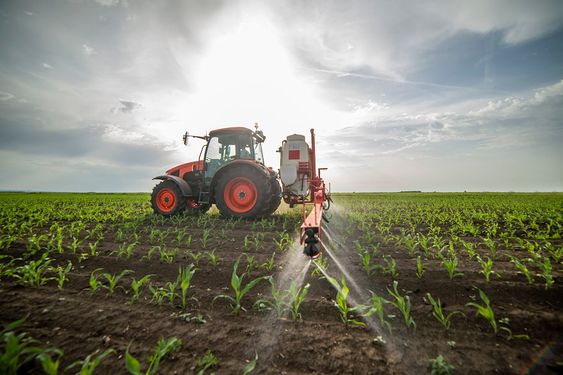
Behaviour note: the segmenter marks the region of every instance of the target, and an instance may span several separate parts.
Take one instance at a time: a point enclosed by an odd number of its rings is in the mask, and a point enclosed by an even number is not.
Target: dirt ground
[[[314,266],[306,268],[308,260],[302,256],[297,246],[277,255],[273,276],[292,280],[306,269],[304,284],[310,283],[310,289],[301,310],[302,321],[274,319],[271,313],[252,309],[253,301],[270,296],[270,285],[264,280],[242,301],[246,311],[235,317],[226,300],[213,300],[216,295],[228,293],[233,263],[243,251],[244,236],[255,233],[250,223],[242,223],[226,233],[225,240],[212,239],[209,248],[215,248],[221,263],[214,267],[206,258],[199,260],[190,295],[198,299],[189,304],[184,316],[179,306],[151,304],[148,290],[144,290],[138,303],[129,304],[130,288],[119,289],[111,296],[104,289],[92,294],[87,288],[91,272],[99,268],[114,275],[126,269],[134,272],[122,279],[119,285],[129,286],[132,278],[154,273],[153,282],[161,285],[176,278],[178,268],[193,261],[179,254],[170,264],[160,262],[158,258],[142,259],[150,245],[139,245],[130,259],[109,255],[120,246],[112,228],[99,246],[100,255],[78,262],[76,254],[51,254],[55,264],[65,265],[68,259],[75,265],[63,289],[58,289],[54,281],[40,287],[22,287],[10,280],[0,281],[0,323],[4,324],[28,316],[21,329],[43,343],[64,349],[63,367],[99,349],[113,347],[118,354],[106,358],[98,368],[98,374],[126,374],[123,356],[127,348],[142,362],[149,356],[159,338],[175,336],[183,340],[182,348],[161,362],[161,374],[197,373],[196,361],[210,349],[221,362],[207,373],[240,374],[247,363],[258,355],[256,374],[409,374],[428,373],[430,360],[441,354],[461,374],[497,373],[502,374],[555,374],[562,370],[563,294],[558,279],[553,288],[546,290],[539,284],[530,285],[519,275],[503,272],[502,278],[486,284],[478,269],[464,264],[459,267],[464,276],[450,280],[441,266],[430,262],[423,280],[416,278],[414,260],[390,246],[380,249],[396,258],[398,265],[400,290],[408,293],[412,301],[416,330],[406,330],[399,312],[386,307],[393,329],[392,335],[375,323],[360,328],[344,325],[333,303],[335,291],[326,280],[311,275]],[[327,246],[359,288],[350,287],[353,298],[365,303],[369,290],[384,296],[391,283],[390,277],[379,273],[369,276],[364,273],[351,244],[339,243],[339,225],[337,220],[328,225],[333,241]],[[503,335],[494,335],[485,321],[475,316],[474,310],[465,305],[477,294],[474,285],[486,291],[499,317],[509,317],[513,334],[529,334],[530,340],[509,340]],[[459,310],[465,315],[453,317],[451,330],[444,330],[432,316],[432,307],[422,298],[427,292],[440,297],[446,310]],[[279,223],[274,227],[264,231],[264,246],[258,251],[250,251],[258,265],[267,261],[275,247],[273,240],[281,228]],[[25,251],[25,244],[19,241],[3,252],[17,258]],[[342,274],[334,260],[330,259],[328,271],[332,276]],[[23,372],[40,373],[38,365],[24,367]],[[200,238],[201,228],[187,228],[194,238]],[[253,269],[252,278],[267,274],[263,269]],[[206,323],[186,321],[200,314]],[[203,250],[200,243],[193,241],[193,250]]]

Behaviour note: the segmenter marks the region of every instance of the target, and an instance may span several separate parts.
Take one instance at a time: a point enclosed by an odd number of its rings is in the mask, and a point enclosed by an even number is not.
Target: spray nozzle
[[[314,259],[320,256],[320,241],[313,228],[308,228],[305,232],[306,237],[304,241],[305,244],[303,252],[306,255]]]

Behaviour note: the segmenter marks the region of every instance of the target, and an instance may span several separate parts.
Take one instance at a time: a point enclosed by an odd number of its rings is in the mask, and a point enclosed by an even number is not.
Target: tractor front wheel
[[[214,190],[216,204],[221,214],[226,217],[254,218],[262,216],[269,207],[270,189],[268,178],[257,170],[244,167],[235,167],[227,171],[220,177]]]
[[[172,181],[167,180],[161,182],[153,188],[151,200],[152,207],[155,213],[164,215],[165,216],[171,216],[180,213],[186,209],[186,203],[181,191],[177,185]]]

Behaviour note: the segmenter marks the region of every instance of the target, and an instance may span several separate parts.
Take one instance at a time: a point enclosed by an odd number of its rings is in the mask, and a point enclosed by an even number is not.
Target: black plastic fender
[[[175,182],[176,184],[180,189],[184,197],[189,197],[193,196],[192,190],[189,184],[184,180],[179,177],[170,175],[162,175],[160,176],[154,177],[153,180],[169,180]]]

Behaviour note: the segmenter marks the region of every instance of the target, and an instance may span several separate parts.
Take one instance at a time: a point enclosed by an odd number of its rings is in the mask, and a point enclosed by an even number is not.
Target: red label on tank
[[[288,156],[289,160],[299,160],[300,158],[300,150],[289,150]]]

